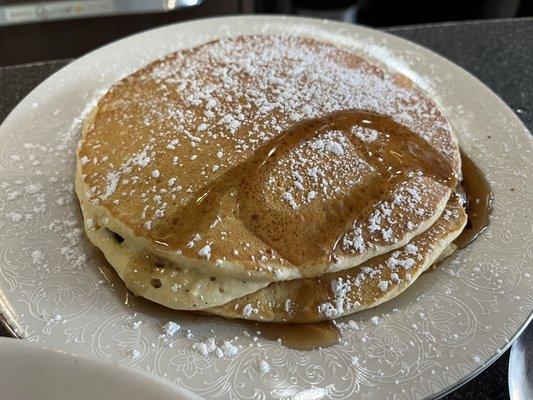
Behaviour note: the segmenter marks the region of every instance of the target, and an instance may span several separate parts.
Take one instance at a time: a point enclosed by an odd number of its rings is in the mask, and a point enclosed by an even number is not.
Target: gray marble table
[[[397,27],[385,29],[390,33],[400,36],[422,45],[446,57],[470,72],[493,90],[513,109],[529,129],[533,132],[533,18],[518,19],[463,22]],[[37,85],[58,69],[68,64],[69,60],[55,60],[0,68],[0,122],[4,119],[16,104]],[[448,400],[471,399],[509,399],[507,384],[508,351],[493,364],[474,379],[444,398]],[[6,331],[0,326],[0,335],[7,335]]]

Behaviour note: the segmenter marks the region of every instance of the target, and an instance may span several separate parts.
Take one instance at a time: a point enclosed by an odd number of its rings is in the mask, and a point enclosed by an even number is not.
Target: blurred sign
[[[203,0],[162,0],[156,1],[134,0],[89,0],[87,1],[60,1],[27,3],[19,5],[6,5],[0,6],[0,25],[7,25],[36,22],[51,20],[60,20],[99,16],[132,14],[139,13],[144,13],[165,12],[181,8],[195,6],[201,4]]]
[[[104,0],[102,1],[88,1],[90,2],[75,1],[52,3],[46,3],[34,5],[16,5],[5,7],[5,17],[8,22],[16,23],[40,20],[49,20],[74,18],[109,13],[114,10],[113,0]]]

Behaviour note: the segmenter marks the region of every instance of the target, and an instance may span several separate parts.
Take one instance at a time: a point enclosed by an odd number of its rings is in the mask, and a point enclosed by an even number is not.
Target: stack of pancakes
[[[87,237],[99,248],[132,292],[173,309],[198,310],[233,318],[282,322],[310,322],[335,318],[378,305],[398,295],[440,257],[454,251],[452,242],[465,227],[466,217],[460,196],[455,193],[461,166],[459,148],[451,127],[437,107],[404,76],[389,74],[352,53],[330,44],[302,37],[256,35],[222,39],[175,53],[155,62],[118,82],[104,95],[85,120],[78,155],[76,189],[82,209]]]

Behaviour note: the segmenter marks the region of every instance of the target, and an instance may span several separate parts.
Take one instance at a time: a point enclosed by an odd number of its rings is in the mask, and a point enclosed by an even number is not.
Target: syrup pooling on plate
[[[461,186],[466,198],[466,211],[468,218],[467,225],[459,237],[454,242],[459,248],[463,248],[467,246],[472,242],[486,229],[489,224],[489,219],[492,209],[492,202],[493,196],[491,187],[480,168],[463,152],[461,152],[462,166],[462,179]]]
[[[234,218],[243,222],[248,229],[282,258],[297,266],[317,258],[331,255],[344,232],[360,217],[371,213],[373,206],[397,185],[416,175],[428,177],[451,189],[455,187],[457,178],[452,167],[428,142],[407,128],[395,122],[391,118],[366,111],[353,110],[333,113],[324,117],[301,122],[257,150],[251,158],[228,171],[195,194],[195,200],[176,212],[172,219],[173,225],[154,229],[155,241],[162,247],[185,248],[195,233],[207,227],[219,218]],[[273,198],[268,191],[272,186],[272,173],[287,154],[305,143],[317,147],[323,146],[336,155],[350,150],[360,162],[360,168],[341,172],[361,175],[361,179],[354,184],[336,192],[333,196],[320,198],[322,209],[303,207],[291,203],[291,207],[284,207],[285,203]],[[341,138],[342,144],[326,138],[332,133]],[[325,176],[324,180],[334,181],[336,176]],[[315,197],[319,198],[322,194],[315,192]]]
[[[334,323],[330,321],[306,324],[291,324],[269,323],[255,323],[261,333],[261,336],[271,340],[281,340],[281,343],[287,347],[304,351],[333,346],[339,342],[341,338],[340,330],[336,327]]]

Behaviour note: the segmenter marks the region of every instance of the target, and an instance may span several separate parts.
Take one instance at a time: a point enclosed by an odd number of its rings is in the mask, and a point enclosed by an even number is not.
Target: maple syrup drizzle
[[[341,335],[340,331],[332,321],[324,321],[322,322],[305,324],[301,323],[256,323],[255,325],[261,333],[261,336],[274,341],[281,340],[281,344],[287,347],[298,350],[311,350],[319,348],[323,348],[332,346],[338,343],[341,339]]]
[[[289,129],[263,146],[247,161],[233,168],[194,195],[197,201],[192,201],[173,215],[171,226],[155,227],[152,233],[157,244],[168,249],[176,248],[188,252],[186,245],[197,232],[206,228],[222,213],[226,216],[235,216],[245,224],[251,232],[287,260],[297,266],[322,256],[331,256],[340,238],[351,227],[351,223],[386,195],[393,186],[405,180],[408,173],[420,171],[426,176],[432,177],[450,187],[455,187],[457,178],[448,161],[426,141],[406,127],[395,122],[389,117],[362,110],[352,110],[333,113],[327,116],[302,122]],[[282,156],[304,141],[333,130],[342,131],[348,141],[377,172],[373,177],[337,199],[327,200],[325,215],[318,222],[315,214],[306,215],[302,210],[293,210],[288,207],[274,208],[265,203],[264,189],[268,186],[267,180],[268,174]],[[378,141],[364,142],[350,131],[355,127],[370,129],[380,132]]]

